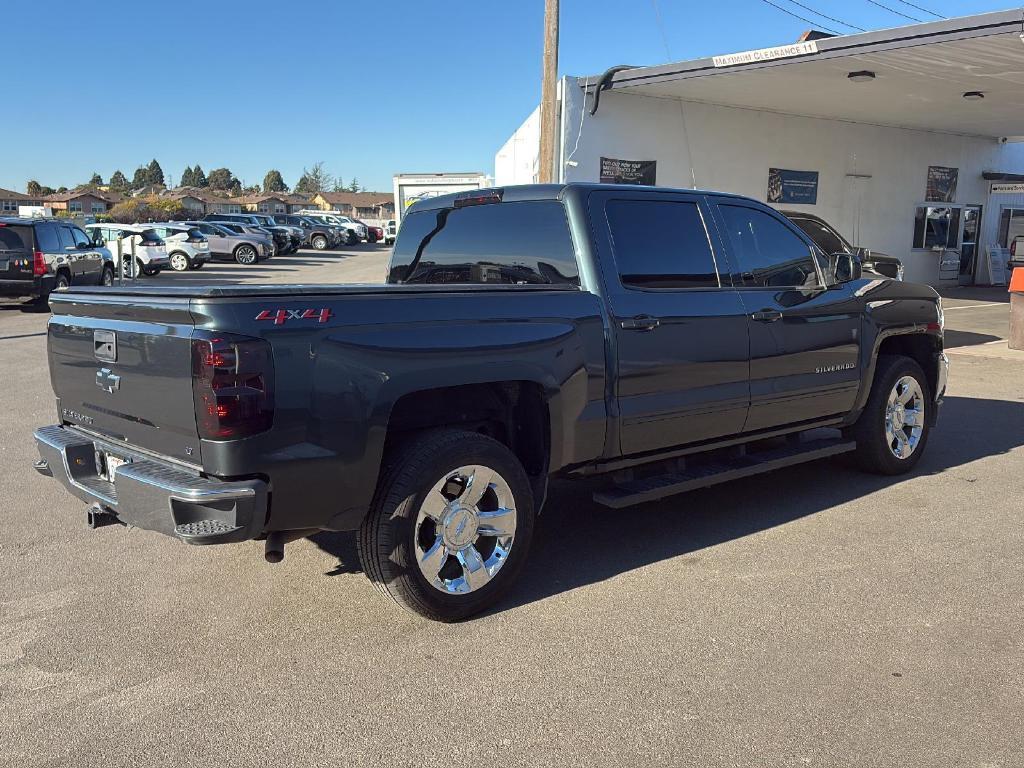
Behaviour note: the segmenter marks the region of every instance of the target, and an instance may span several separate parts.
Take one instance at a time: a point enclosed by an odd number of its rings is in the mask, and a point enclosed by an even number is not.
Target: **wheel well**
[[[937,368],[934,362],[934,355],[939,351],[939,342],[935,337],[921,333],[894,335],[883,340],[878,351],[878,355],[902,355],[912,358],[920,365],[926,376],[930,390],[934,393],[937,385]]]
[[[425,429],[454,426],[487,435],[506,445],[519,459],[528,475],[534,478],[546,476],[550,451],[550,426],[547,403],[542,389],[536,382],[512,381],[447,387],[408,393],[395,403],[389,419],[385,451],[392,449],[415,433]]]

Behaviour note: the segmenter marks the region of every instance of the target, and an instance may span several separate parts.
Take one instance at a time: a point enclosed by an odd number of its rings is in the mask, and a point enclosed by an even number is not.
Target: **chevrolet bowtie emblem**
[[[120,388],[120,376],[113,374],[111,370],[107,368],[101,368],[96,374],[96,385],[108,393],[112,393]]]

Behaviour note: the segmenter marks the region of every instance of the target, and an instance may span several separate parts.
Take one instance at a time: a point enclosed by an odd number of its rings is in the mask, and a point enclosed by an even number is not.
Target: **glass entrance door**
[[[977,251],[982,211],[982,206],[978,205],[973,206],[969,205],[963,207],[960,222],[960,252],[959,285],[974,285],[977,269],[978,255]]]

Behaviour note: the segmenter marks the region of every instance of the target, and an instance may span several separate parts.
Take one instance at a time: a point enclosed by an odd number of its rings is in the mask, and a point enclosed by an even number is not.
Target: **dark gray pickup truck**
[[[162,532],[194,545],[263,540],[268,561],[281,560],[286,542],[322,530],[356,530],[365,573],[385,593],[424,616],[447,621],[469,616],[491,605],[522,569],[550,478],[589,478],[597,504],[618,508],[835,454],[854,452],[865,469],[888,474],[906,473],[921,458],[944,391],[947,371],[940,298],[930,287],[860,275],[856,254],[824,254],[794,224],[761,203],[731,195],[633,186],[567,185],[478,190],[418,202],[403,221],[384,285],[257,285],[73,289],[53,298],[47,352],[59,422],[36,430],[40,473],[51,474],[88,505],[90,523],[120,522]]]

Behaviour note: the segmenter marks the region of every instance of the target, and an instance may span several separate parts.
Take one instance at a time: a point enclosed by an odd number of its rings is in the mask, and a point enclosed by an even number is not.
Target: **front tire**
[[[483,435],[453,428],[425,433],[388,456],[371,508],[359,532],[358,545],[364,572],[380,590],[404,607],[434,621],[456,621],[478,613],[497,602],[514,581],[525,562],[533,532],[535,514],[529,481],[518,459],[503,444]]]
[[[886,475],[898,475],[911,471],[919,461],[925,449],[930,432],[928,421],[929,409],[933,407],[928,381],[919,363],[906,356],[883,355],[878,358],[872,389],[865,407],[851,433],[857,443],[856,457],[864,471]]]
[[[181,252],[176,252],[171,254],[170,259],[170,265],[173,270],[179,272],[184,272],[190,269],[191,265],[191,262],[187,255]]]
[[[110,287],[114,285],[114,271],[112,266],[105,266],[102,271],[100,284],[103,286]]]
[[[316,250],[323,250],[327,248],[328,243],[327,238],[322,235],[314,235],[311,239],[311,243],[312,247]]]
[[[252,246],[243,244],[237,247],[234,252],[234,257],[237,263],[244,265],[250,265],[255,264],[258,258],[258,255],[256,251]]]

